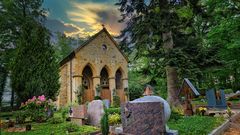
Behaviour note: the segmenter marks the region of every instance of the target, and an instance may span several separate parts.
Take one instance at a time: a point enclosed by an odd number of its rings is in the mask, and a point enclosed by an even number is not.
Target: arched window
[[[105,67],[101,70],[100,77],[101,75],[100,82],[100,83],[103,88],[108,88],[109,86],[109,81],[108,76],[109,76],[106,68]]]
[[[105,44],[104,45],[103,43],[102,48],[105,52],[107,49],[107,45]]]
[[[116,89],[122,89],[122,73],[120,69],[119,69],[116,71],[115,78]]]
[[[90,89],[91,88],[92,78],[93,73],[92,72],[91,68],[87,65],[84,69],[82,74],[83,74],[82,84],[85,89]]]

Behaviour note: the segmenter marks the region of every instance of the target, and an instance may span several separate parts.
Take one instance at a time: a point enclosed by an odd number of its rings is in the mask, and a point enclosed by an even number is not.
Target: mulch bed
[[[20,127],[10,127],[12,128],[8,128],[4,131],[9,132],[25,132],[26,130],[26,128]]]
[[[231,122],[229,129],[222,135],[240,135],[240,118],[235,121]]]

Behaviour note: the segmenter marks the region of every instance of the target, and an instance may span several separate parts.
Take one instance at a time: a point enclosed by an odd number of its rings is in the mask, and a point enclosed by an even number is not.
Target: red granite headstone
[[[80,106],[76,106],[72,107],[72,114],[73,112],[71,119],[71,121],[79,125],[80,125],[80,126],[85,124],[85,121],[87,117],[87,109],[85,105],[78,105]]]
[[[166,131],[164,119],[164,108],[162,103],[158,102],[143,102],[139,103],[130,103],[122,104],[121,109],[121,115],[123,128],[123,132],[126,134],[139,135],[162,135],[166,133]]]
[[[72,109],[73,114],[72,115],[73,118],[86,118],[87,116],[87,109],[85,105],[81,105],[77,106],[74,106]]]

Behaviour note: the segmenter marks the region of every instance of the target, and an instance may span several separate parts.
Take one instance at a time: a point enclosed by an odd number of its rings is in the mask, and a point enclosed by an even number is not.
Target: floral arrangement
[[[31,118],[30,119],[37,122],[41,122],[46,121],[48,117],[52,116],[52,111],[53,107],[54,107],[51,99],[47,100],[46,101],[46,97],[43,95],[37,97],[35,96],[30,99],[28,99],[25,103],[21,103],[20,109],[27,113],[27,116]]]
[[[203,116],[204,114],[207,110],[207,108],[205,107],[199,107],[198,110]]]

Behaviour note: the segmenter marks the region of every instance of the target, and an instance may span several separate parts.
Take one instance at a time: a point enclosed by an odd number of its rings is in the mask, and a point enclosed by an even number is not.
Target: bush
[[[175,120],[176,121],[182,118],[183,116],[183,115],[175,111],[172,111],[170,116],[170,120]]]
[[[225,88],[224,93],[227,94],[233,93],[233,90],[231,89],[226,89]]]
[[[25,123],[25,121],[28,115],[27,114],[25,111],[17,111],[14,113],[15,119],[16,117],[16,122],[17,124],[21,124]]]
[[[121,122],[121,118],[119,114],[112,114],[108,115],[108,121],[110,125],[120,124]]]
[[[119,114],[120,116],[121,112],[120,108],[109,108],[105,110],[107,111],[106,112],[109,114]]]
[[[58,116],[55,116],[51,118],[47,121],[52,124],[57,124],[65,122],[64,121],[62,117]]]
[[[100,96],[96,96],[95,95],[94,100],[102,100]]]
[[[67,124],[66,127],[65,127],[68,132],[76,132],[80,130],[79,128],[80,128],[78,125],[70,122],[70,123]]]
[[[69,108],[68,107],[64,107],[60,109],[61,114],[63,119],[66,119],[67,117],[68,112],[69,114]]]
[[[108,114],[105,110],[105,113],[101,119],[101,130],[103,135],[108,135],[109,131],[109,127],[108,118]]]
[[[120,97],[118,96],[113,96],[113,107],[120,107]]]
[[[46,100],[44,95],[40,96],[39,95],[37,99],[35,96],[31,99],[29,99],[24,103],[22,103],[20,109],[24,111],[27,116],[30,117],[31,120],[37,122],[42,122],[47,120],[51,115],[51,113],[49,116],[48,111],[52,112],[53,108],[53,105],[51,100]]]

